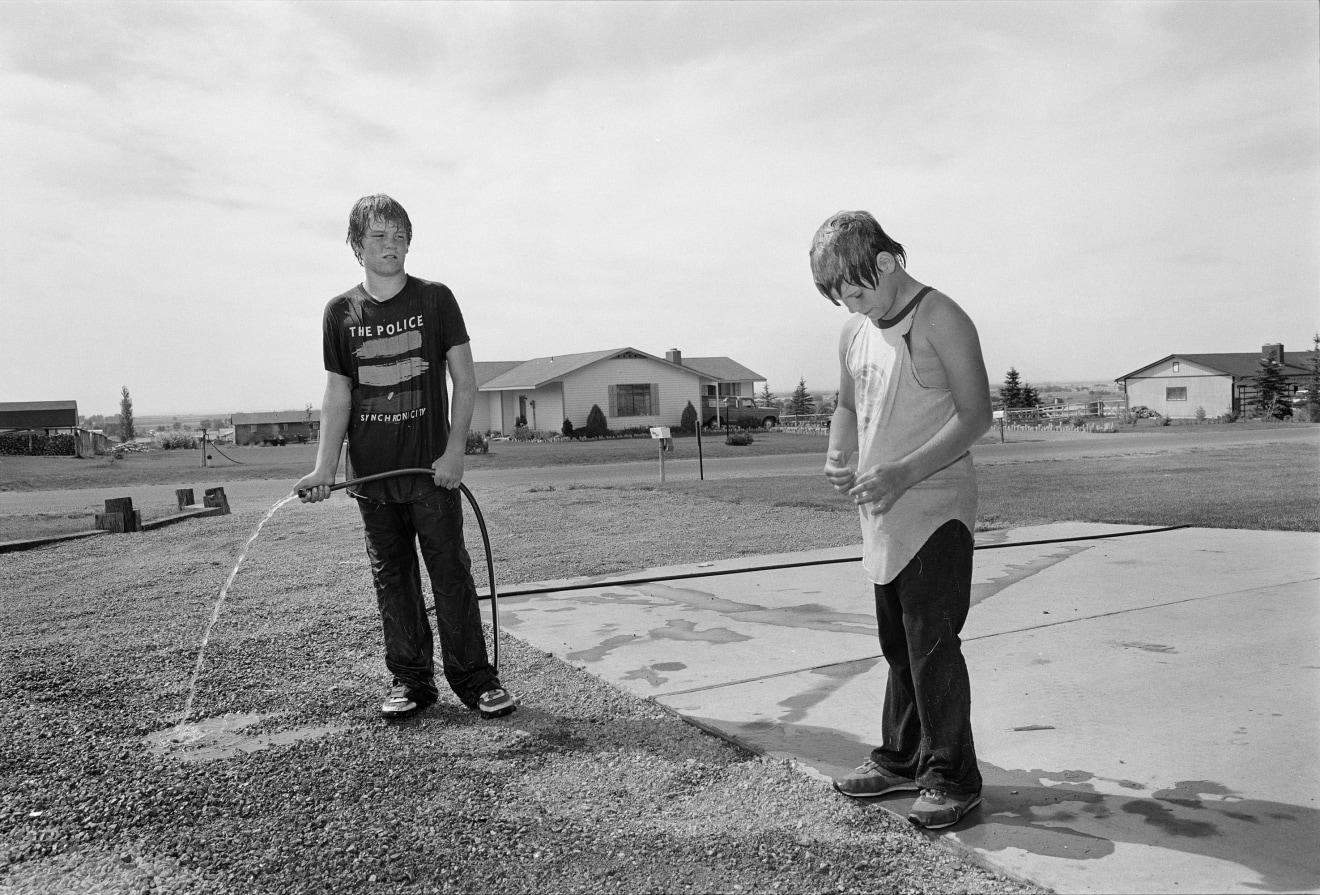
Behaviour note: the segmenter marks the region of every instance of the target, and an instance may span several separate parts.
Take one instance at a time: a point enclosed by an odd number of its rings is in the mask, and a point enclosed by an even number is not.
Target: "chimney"
[[[680,366],[682,366],[682,357],[681,352],[677,349],[668,349],[665,354],[665,359],[670,362]]]
[[[1272,360],[1280,364],[1284,364],[1284,349],[1282,343],[1264,344],[1261,350],[1263,359]]]

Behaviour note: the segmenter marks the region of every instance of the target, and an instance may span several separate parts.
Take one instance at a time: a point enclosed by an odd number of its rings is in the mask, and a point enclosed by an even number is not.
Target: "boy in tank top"
[[[907,819],[931,830],[953,825],[981,801],[981,781],[972,734],[969,679],[959,637],[969,609],[977,492],[970,448],[992,425],[989,386],[975,325],[953,299],[917,281],[906,270],[906,253],[867,211],[834,214],[817,230],[809,253],[814,280],[826,298],[850,311],[839,344],[841,379],[838,406],[832,418],[825,475],[833,487],[857,504],[863,537],[865,570],[874,587],[880,645],[889,667],[880,743],[854,773],[834,781],[839,792],[858,799],[904,790],[919,791]]]

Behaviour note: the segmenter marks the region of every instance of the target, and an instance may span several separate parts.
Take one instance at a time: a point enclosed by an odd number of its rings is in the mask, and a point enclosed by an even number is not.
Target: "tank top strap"
[[[919,304],[926,294],[932,291],[932,287],[926,286],[921,289],[899,312],[892,317],[875,321],[877,326],[882,329],[888,329],[895,326],[904,320]]]

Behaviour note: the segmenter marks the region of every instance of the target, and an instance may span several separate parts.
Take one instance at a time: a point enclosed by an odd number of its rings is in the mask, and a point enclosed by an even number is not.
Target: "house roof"
[[[685,357],[681,360],[683,366],[696,370],[705,378],[726,382],[746,381],[750,380],[759,381],[766,381],[764,377],[727,357]]]
[[[1264,355],[1260,352],[1243,352],[1241,353],[1215,353],[1173,354],[1119,377],[1115,381],[1125,380],[1153,367],[1158,366],[1175,359],[1197,364],[1231,376],[1235,379],[1256,378],[1261,372],[1260,361]],[[1281,370],[1285,376],[1297,376],[1306,375],[1310,372],[1302,365],[1288,361],[1288,353],[1285,353]],[[1295,356],[1303,352],[1290,352]]]
[[[291,410],[289,411],[254,413],[233,413],[232,418],[233,425],[254,425],[278,423],[307,423],[309,418],[307,410]],[[310,412],[310,419],[315,422],[320,420],[320,411],[315,409]]]
[[[69,428],[78,426],[77,401],[69,400],[55,401],[5,402],[0,402],[0,429],[9,428]]]
[[[685,358],[678,364],[631,347],[573,354],[565,354],[536,358],[527,361],[475,362],[478,389],[485,390],[533,389],[596,363],[630,353],[673,366],[702,378],[724,382],[754,380],[763,382],[765,378],[727,357]]]
[[[479,389],[484,387],[491,380],[521,365],[523,361],[490,361],[486,362],[474,362],[477,385]]]

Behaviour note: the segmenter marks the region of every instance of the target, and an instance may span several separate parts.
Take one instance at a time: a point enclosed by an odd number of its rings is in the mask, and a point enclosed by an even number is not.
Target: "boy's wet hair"
[[[871,288],[877,287],[879,275],[876,263],[877,253],[888,252],[906,266],[906,254],[902,245],[887,235],[873,216],[865,211],[842,211],[833,215],[822,224],[814,236],[809,256],[816,286],[827,299],[840,292],[844,283]]]
[[[378,194],[363,197],[356,202],[350,214],[346,242],[353,250],[360,263],[362,258],[361,249],[362,242],[374,220],[392,223],[403,229],[409,244],[412,239],[412,229],[410,220],[406,211],[396,200],[385,194]]]

